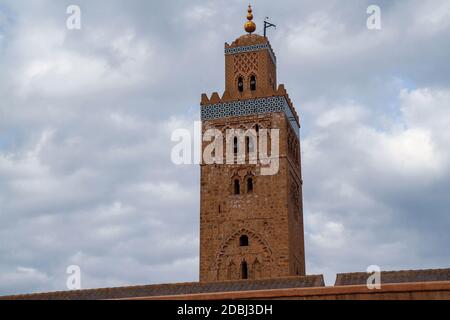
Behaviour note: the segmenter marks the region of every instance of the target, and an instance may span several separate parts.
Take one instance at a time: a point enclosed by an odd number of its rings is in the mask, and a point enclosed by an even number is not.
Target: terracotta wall
[[[175,300],[220,300],[224,299],[228,300],[243,299],[250,300],[254,299],[311,300],[444,300],[450,300],[450,281],[443,282],[412,283],[396,284],[384,284],[380,290],[369,290],[365,285],[351,286],[345,286],[314,288],[282,289],[251,291],[220,293],[202,294],[171,296],[143,298],[137,298],[140,300],[162,300],[166,299]]]

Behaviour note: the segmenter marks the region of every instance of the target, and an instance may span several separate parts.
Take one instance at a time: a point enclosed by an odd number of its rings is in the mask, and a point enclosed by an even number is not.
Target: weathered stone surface
[[[210,100],[202,94],[202,106],[213,104],[280,95],[286,96],[293,116],[294,128],[284,112],[271,112],[259,114],[236,116],[203,121],[202,129],[203,133],[210,129],[218,129],[225,138],[229,129],[257,130],[266,129],[279,129],[279,172],[275,175],[261,175],[261,164],[250,164],[247,158],[246,164],[202,164],[201,169],[200,255],[200,281],[205,282],[242,279],[247,277],[251,279],[272,278],[300,275],[305,275],[304,239],[303,233],[302,184],[300,157],[300,142],[294,127],[298,128],[298,117],[283,86],[277,89],[276,76],[276,67],[271,47],[242,52],[238,47],[259,44],[268,44],[268,40],[260,36],[252,35],[239,38],[230,46],[226,45],[226,49],[232,48],[236,50],[225,56],[225,75],[226,81],[225,92],[221,100],[217,101],[218,96],[214,93]],[[249,246],[240,246],[240,236],[248,237]],[[240,195],[234,192],[235,181],[239,181]],[[252,76],[256,78],[256,86],[252,89],[250,81]],[[253,189],[248,191],[248,179],[252,179]],[[231,145],[223,142],[224,154]],[[203,151],[211,142],[203,142]],[[243,88],[238,90],[241,79]]]

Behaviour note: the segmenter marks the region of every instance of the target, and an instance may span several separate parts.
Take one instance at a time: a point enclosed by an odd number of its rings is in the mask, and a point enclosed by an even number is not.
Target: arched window
[[[256,89],[256,76],[254,75],[252,75],[250,79],[250,89],[251,91],[255,91]]]
[[[244,260],[241,264],[241,278],[244,279],[248,279],[248,268],[246,260],[245,262]]]
[[[241,247],[245,247],[249,246],[249,240],[247,235],[241,235],[240,240],[239,238],[239,243]]]
[[[240,183],[238,179],[235,179],[234,182],[234,193],[235,195],[239,195],[240,193]]]
[[[252,178],[248,178],[247,181],[247,192],[249,193],[253,192],[253,180]]]
[[[238,137],[235,136],[233,139],[233,146],[234,154],[236,155],[238,152]]]
[[[238,90],[239,92],[243,92],[244,88],[243,78],[241,77],[239,77],[238,80]]]

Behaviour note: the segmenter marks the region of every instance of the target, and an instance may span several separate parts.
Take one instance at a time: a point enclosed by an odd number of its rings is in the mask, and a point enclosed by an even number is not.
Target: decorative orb
[[[256,25],[253,21],[249,21],[245,23],[244,27],[245,31],[249,33],[253,33],[256,29]]]

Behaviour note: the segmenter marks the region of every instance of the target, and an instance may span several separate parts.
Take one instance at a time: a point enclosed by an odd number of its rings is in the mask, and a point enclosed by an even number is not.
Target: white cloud
[[[337,106],[333,108],[329,108],[317,117],[317,124],[322,127],[328,127],[332,125],[338,125],[342,126],[348,123],[356,123],[360,121],[364,121],[364,119],[367,115],[367,110],[363,107],[357,105],[352,104]]]
[[[144,84],[150,85],[157,74],[156,67],[152,75],[147,71],[156,66],[152,47],[144,40],[137,38],[134,30],[125,30],[118,34],[97,34],[95,30],[87,35],[86,45],[94,49],[108,51],[108,55],[101,56],[84,51],[75,51],[66,44],[71,42],[74,35],[56,25],[41,27],[28,25],[20,29],[12,46],[16,60],[12,73],[18,96],[25,97],[32,95],[42,95],[50,98],[55,96],[64,97],[97,93],[98,94],[106,90],[112,90],[138,86]]]
[[[390,135],[383,134],[379,139],[380,144],[372,146],[371,152],[373,159],[379,157],[384,164],[388,164],[393,171],[410,175],[414,175],[418,173],[422,175],[428,175],[440,169],[440,165],[439,156],[430,136],[429,132],[421,129],[411,129]]]
[[[42,272],[34,268],[18,266],[14,271],[7,272],[2,272],[0,276],[0,281],[3,286],[13,286],[19,289],[42,286],[48,285],[48,284],[52,279],[44,272]]]
[[[411,31],[420,33],[431,34],[439,32],[444,31],[450,27],[450,3],[447,1],[416,1],[417,6],[414,7],[414,18],[409,23],[414,25]]]
[[[400,94],[400,108],[406,119],[411,126],[413,126],[426,129],[439,135],[448,135],[448,125],[450,122],[450,114],[448,110],[450,103],[450,89],[440,89],[420,88],[413,90],[402,90]]]
[[[215,9],[211,4],[208,4],[204,5],[197,5],[191,6],[184,12],[184,16],[187,21],[187,23],[198,23],[204,25],[208,22],[212,22],[211,18],[216,14],[216,10]]]
[[[332,248],[337,249],[343,247],[345,244],[345,229],[342,223],[327,220],[327,218],[322,214],[318,213],[316,214],[309,214],[305,222],[308,226],[309,231],[307,235],[311,244],[317,248],[323,248],[328,249]]]
[[[321,99],[303,107],[316,122],[309,122],[309,132],[303,141],[303,165],[304,175],[306,244],[309,255],[308,266],[310,271],[323,272],[327,275],[328,283],[332,284],[333,272],[363,271],[369,264],[377,264],[386,269],[412,268],[411,264],[424,267],[433,266],[428,257],[429,250],[440,250],[440,241],[444,241],[440,232],[449,222],[446,216],[446,208],[450,204],[445,193],[449,188],[450,160],[448,156],[449,100],[449,88],[434,89],[428,88],[418,88],[413,90],[402,89],[398,94],[398,115],[386,122],[386,115],[366,106],[352,103],[335,103]],[[445,259],[439,262],[438,266],[445,267]],[[332,256],[333,264],[326,264]]]

